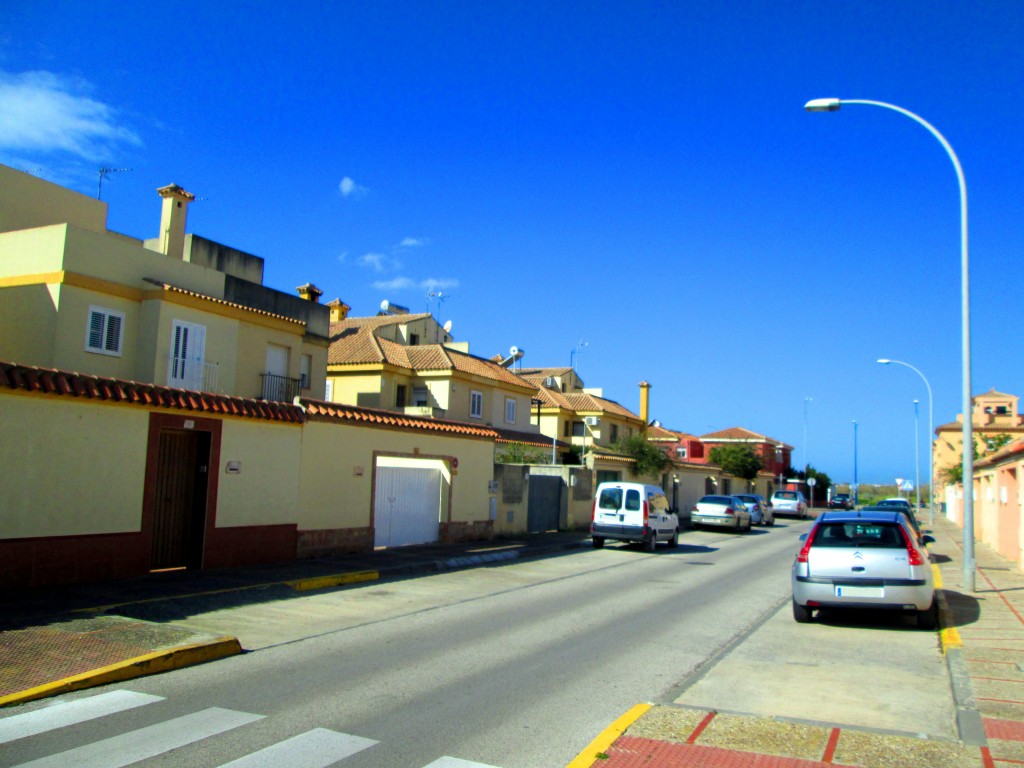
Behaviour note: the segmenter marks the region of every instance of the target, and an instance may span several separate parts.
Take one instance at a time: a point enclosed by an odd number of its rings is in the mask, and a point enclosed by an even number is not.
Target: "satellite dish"
[[[452,328],[453,324],[451,320],[449,320],[444,323],[443,328],[446,333],[450,333]]]
[[[520,350],[517,346],[512,346],[509,351],[509,353],[511,357],[515,357],[519,354]]]

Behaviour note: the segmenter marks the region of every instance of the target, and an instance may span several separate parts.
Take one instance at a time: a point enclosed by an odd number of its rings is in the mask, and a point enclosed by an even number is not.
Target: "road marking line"
[[[425,768],[497,768],[491,765],[463,760],[456,758],[445,756],[428,764]]]
[[[110,692],[74,701],[56,703],[50,706],[31,712],[15,715],[0,719],[0,744],[54,730],[159,701],[164,701],[164,697],[123,690]]]
[[[330,575],[283,582],[296,591],[307,591],[327,588],[347,584],[378,580],[380,576],[378,571],[361,571]]]
[[[654,705],[647,703],[636,705],[629,710],[615,721],[601,734],[592,741],[566,768],[590,768],[597,760],[599,754],[603,754],[622,733]]]
[[[840,728],[833,728],[830,733],[822,760],[822,762],[829,764],[833,763],[834,758],[840,735]]]
[[[143,728],[118,736],[105,739],[23,764],[17,768],[104,768],[123,768],[136,762],[163,754],[169,751],[258,720],[264,716],[217,708],[211,708]]]
[[[290,768],[324,768],[375,745],[380,742],[374,740],[321,728],[317,728],[277,743],[223,765],[219,768],[277,768],[284,765]]]

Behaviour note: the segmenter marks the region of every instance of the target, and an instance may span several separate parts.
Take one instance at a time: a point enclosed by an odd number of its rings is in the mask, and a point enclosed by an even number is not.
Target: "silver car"
[[[740,499],[745,505],[750,512],[753,524],[767,526],[774,526],[775,519],[773,511],[771,507],[763,496],[758,494],[735,494],[736,498]]]
[[[800,538],[804,542],[792,566],[792,604],[795,621],[803,623],[809,622],[815,609],[887,609],[913,613],[921,629],[936,629],[938,620],[932,569],[927,553],[904,516],[898,512],[863,511],[857,512],[826,512],[819,516],[808,534]]]
[[[791,490],[777,490],[772,493],[771,502],[773,510],[776,514],[791,514],[801,519],[805,519],[808,515],[808,509],[805,497],[802,492]]]
[[[728,527],[741,531],[749,531],[751,527],[751,515],[745,504],[738,498],[734,496],[714,495],[706,495],[700,499],[691,511],[691,524],[695,527],[702,525],[718,527]]]

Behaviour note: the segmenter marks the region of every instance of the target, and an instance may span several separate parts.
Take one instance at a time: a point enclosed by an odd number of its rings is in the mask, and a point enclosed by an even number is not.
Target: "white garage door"
[[[377,467],[374,510],[375,546],[388,547],[434,542],[439,539],[442,473],[436,469],[400,467]]]

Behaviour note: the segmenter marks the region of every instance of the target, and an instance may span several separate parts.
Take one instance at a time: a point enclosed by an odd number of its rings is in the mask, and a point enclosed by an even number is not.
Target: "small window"
[[[618,425],[610,425],[610,441],[613,442],[617,441],[618,437]]]
[[[414,387],[413,392],[413,406],[423,407],[428,405],[428,389],[425,387]]]
[[[419,334],[409,333],[409,346],[415,346],[419,345]]]
[[[481,418],[483,411],[483,396],[482,392],[476,391],[471,391],[470,396],[470,416],[473,418]]]
[[[301,355],[300,368],[300,387],[303,389],[310,389],[312,362],[312,355]]]
[[[333,397],[333,379],[327,379],[326,383],[325,396],[326,401],[331,402]]]
[[[513,425],[516,421],[516,400],[510,398],[506,398],[505,405],[505,422]]]
[[[406,385],[396,385],[396,394],[395,403],[396,407],[402,408],[405,407],[407,398],[407,389]]]
[[[563,437],[569,437],[570,433],[570,423],[566,420],[563,424]]]
[[[687,447],[676,447],[676,454],[677,458],[683,459],[687,458]]]
[[[574,421],[572,424],[572,437],[584,437],[586,433],[585,432],[585,426],[583,421]]]
[[[90,305],[85,346],[87,351],[114,356],[120,356],[122,352],[124,314],[116,311]]]

